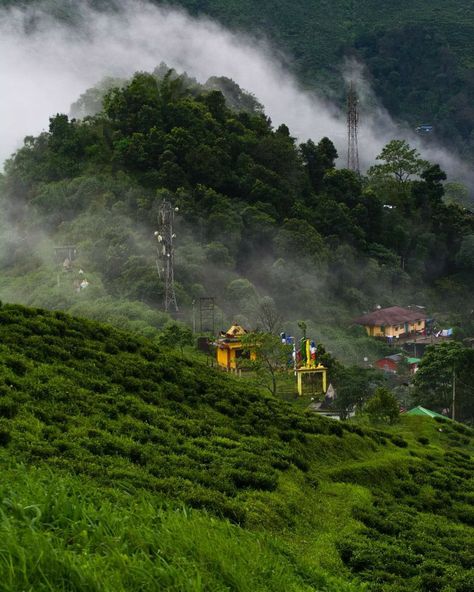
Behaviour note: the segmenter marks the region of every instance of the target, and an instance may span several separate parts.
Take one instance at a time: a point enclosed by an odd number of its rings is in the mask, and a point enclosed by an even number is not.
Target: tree
[[[380,382],[381,378],[378,372],[355,366],[350,367],[339,368],[336,374],[334,382],[337,392],[337,397],[335,402],[335,406],[340,413],[342,419],[349,417],[352,412],[361,410],[368,399],[374,391],[374,387]]]
[[[461,183],[457,182],[449,182],[444,185],[445,198],[445,202],[449,205],[457,205],[463,208],[473,209],[474,205],[470,197],[469,190],[466,186]]]
[[[274,242],[277,253],[284,257],[292,256],[297,257],[301,261],[305,260],[313,264],[318,263],[324,260],[326,255],[326,250],[323,238],[315,228],[305,220],[291,218],[285,220],[275,237]]]
[[[415,390],[414,395],[416,403],[425,405],[438,411],[448,409],[452,416],[453,406],[453,391],[455,395],[455,419],[470,421],[474,420],[474,386],[472,379],[474,372],[474,349],[468,348],[457,342],[447,342],[428,347],[419,367],[414,379]]]
[[[193,333],[189,328],[181,323],[171,322],[165,326],[163,331],[158,338],[159,345],[172,348],[179,348],[182,356],[184,352],[183,349],[185,345],[192,345],[193,341]]]
[[[291,359],[292,347],[282,343],[280,337],[267,333],[259,333],[253,332],[245,335],[242,339],[243,350],[247,357],[240,360],[240,367],[253,371],[260,385],[269,390],[275,397],[277,393],[277,380],[278,374],[287,371]]]
[[[464,237],[461,243],[459,251],[456,258],[456,262],[459,268],[463,269],[467,271],[474,271],[474,234],[471,234]]]
[[[420,158],[419,154],[416,149],[412,149],[405,140],[399,140],[393,139],[383,149],[376,159],[384,161],[384,164],[377,164],[371,167],[368,172],[368,176],[373,179],[378,179],[385,180],[394,179],[399,185],[404,185],[409,181],[412,176],[419,175],[429,166],[428,162]]]
[[[335,161],[338,156],[337,151],[333,143],[325,136],[316,146],[311,139],[300,145],[300,150],[303,160],[304,166],[307,172],[313,190],[317,193],[321,191],[325,174],[329,171],[335,169]]]
[[[279,332],[283,319],[276,306],[273,298],[266,296],[258,301],[256,308],[256,315],[260,326],[264,332],[274,334]]]
[[[398,420],[400,411],[398,401],[391,391],[385,387],[378,387],[375,391],[374,395],[369,399],[365,405],[364,409],[369,416],[372,422],[385,422],[391,424],[395,423]]]
[[[103,100],[104,110],[107,115],[120,131],[126,134],[131,134],[135,132],[147,133],[149,129],[161,122],[162,106],[157,80],[151,74],[143,73],[137,73],[127,85],[110,89],[105,95]]]

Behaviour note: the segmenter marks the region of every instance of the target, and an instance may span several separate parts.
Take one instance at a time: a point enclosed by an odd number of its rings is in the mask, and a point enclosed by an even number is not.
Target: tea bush
[[[224,375],[178,355],[147,340],[98,323],[71,318],[62,314],[3,304],[0,310],[0,463],[7,468],[12,461],[50,473],[45,485],[43,472],[35,494],[26,500],[21,484],[8,495],[8,480],[0,482],[1,564],[7,568],[2,590],[46,589],[71,590],[145,590],[149,589],[202,590],[296,590],[415,592],[427,589],[456,592],[472,589],[472,430],[446,421],[441,425],[427,418],[420,432],[410,428],[409,419],[383,431],[320,418],[258,391],[248,382]],[[179,561],[172,552],[159,572],[155,564],[160,544],[145,524],[147,518],[167,521],[170,515],[150,512],[144,500],[203,510],[206,531],[224,528],[213,548],[198,557],[188,536]],[[107,515],[132,517],[133,502],[139,510],[136,519],[145,537],[137,529],[125,543],[118,525],[111,527]],[[246,554],[236,569],[224,564],[227,543],[235,554],[239,543],[247,545],[255,555],[264,552],[260,564]],[[73,481],[90,485],[62,494],[54,485]],[[67,517],[78,513],[78,530],[72,532]],[[120,498],[120,507],[114,510],[106,503],[108,498]],[[82,515],[86,507],[92,517],[84,527]],[[64,503],[64,515],[55,504],[54,494]],[[336,583],[319,566],[330,566]],[[195,533],[199,546],[207,535]],[[179,541],[184,531],[174,523]],[[153,567],[146,561],[147,553],[153,555]],[[248,579],[244,573],[247,562],[251,566]],[[263,565],[268,555],[268,574]],[[269,546],[266,535],[276,541]]]

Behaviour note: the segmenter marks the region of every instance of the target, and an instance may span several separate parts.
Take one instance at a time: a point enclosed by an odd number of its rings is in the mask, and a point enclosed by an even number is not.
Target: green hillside
[[[225,24],[247,31],[258,31],[278,41],[293,56],[303,72],[316,75],[321,67],[334,66],[341,46],[354,41],[361,34],[410,25],[428,25],[445,37],[449,44],[467,67],[473,65],[474,45],[473,39],[474,19],[471,2],[467,0],[450,0],[443,2],[430,2],[426,0],[409,1],[405,0],[392,4],[375,0],[338,0],[331,2],[324,0],[297,0],[293,2],[281,2],[241,0],[237,2],[229,0],[173,0],[167,4],[183,6],[193,14],[206,14],[218,19]]]
[[[421,590],[466,591],[472,588],[472,446],[472,430],[459,424],[416,417],[404,419],[401,425],[388,431],[367,430],[351,424],[320,419],[258,392],[248,383],[226,377],[200,364],[158,348],[152,342],[106,326],[56,313],[4,304],[0,310],[0,461],[2,469],[0,508],[2,590],[236,590],[417,591]]]
[[[413,2],[402,0],[395,5],[377,0],[362,0],[358,2],[351,0],[295,0],[291,2],[281,2],[242,0],[152,0],[154,4],[183,7],[192,15],[206,15],[216,19],[226,26],[245,32],[256,32],[276,41],[306,76],[319,78],[322,69],[336,68],[336,62],[340,56],[340,48],[351,43],[359,36],[379,31],[395,29],[409,25],[429,27],[443,37],[464,66],[473,67],[474,43],[474,19],[470,0],[450,0],[430,2],[426,0],[417,0]],[[54,13],[66,18],[73,10],[66,10],[67,3],[50,0],[46,4]],[[38,4],[38,0],[0,0],[0,4],[4,6]],[[112,0],[93,0],[90,4],[101,9],[114,4]]]
[[[40,310],[4,305],[0,310],[1,519],[2,547],[0,554],[3,590],[184,590],[366,590],[411,590],[469,590],[472,583],[472,557],[468,542],[472,539],[472,431],[462,425],[407,417],[400,427],[382,432],[317,418],[253,390],[251,386],[159,349],[151,342],[106,326]]]
[[[474,17],[470,0],[437,2],[423,0],[389,3],[378,0],[366,0],[358,2],[352,0],[324,1],[300,0],[293,2],[263,2],[216,0],[173,0],[171,4],[183,6],[193,14],[205,14],[217,19],[225,25],[243,32],[251,32],[268,38],[287,54],[291,66],[310,87],[316,86],[324,93],[329,85],[343,95],[341,73],[342,58],[353,56],[365,64],[376,94],[392,115],[411,124],[413,128],[426,121],[434,125],[436,138],[449,142],[471,158],[474,150],[474,112],[471,106],[474,99],[473,69],[474,65]]]
[[[474,78],[472,72],[474,65],[474,18],[470,0],[450,0],[434,2],[423,0],[390,3],[373,0],[356,1],[352,0],[298,0],[290,2],[210,0],[153,0],[155,4],[183,8],[194,16],[205,16],[217,20],[226,27],[239,33],[269,40],[280,57],[284,55],[289,69],[295,73],[304,86],[317,90],[344,105],[346,92],[341,74],[345,58],[355,57],[365,65],[367,74],[378,98],[394,118],[409,123],[413,130],[422,123],[434,124],[434,133],[425,138],[428,142],[433,138],[454,148],[468,159],[474,155]],[[77,3],[50,1],[39,3],[59,19],[72,21],[79,27]],[[88,3],[100,10],[111,10],[121,5],[113,0],[94,0]],[[2,0],[0,5],[39,5],[38,0]]]
[[[467,302],[472,288],[472,243],[474,220],[470,213],[444,200],[443,173],[436,164],[426,163],[398,142],[394,150],[408,150],[408,165],[420,175],[398,183],[392,164],[377,166],[366,179],[334,166],[337,153],[329,138],[317,139],[298,145],[285,124],[275,130],[256,102],[228,79],[213,79],[213,85],[223,89],[227,96],[162,67],[151,74],[142,73],[105,94],[103,111],[80,122],[61,114],[51,117],[49,131],[26,139],[24,147],[6,164],[3,182],[1,219],[3,248],[0,257],[0,296],[7,301],[60,309],[133,328],[149,335],[163,326],[168,317],[162,313],[163,283],[156,271],[156,231],[160,204],[166,198],[180,209],[176,216],[175,286],[183,320],[192,321],[192,303],[202,296],[215,296],[219,309],[215,329],[223,329],[237,318],[246,326],[262,325],[261,308],[269,301],[289,331],[297,331],[297,320],[308,319],[308,330],[344,361],[360,361],[364,355],[380,356],[384,348],[361,332],[346,333],[352,318],[376,306],[424,304],[469,337],[474,329]],[[54,249],[62,245],[75,245],[78,256],[66,269]],[[90,283],[85,291],[79,288],[84,277]]]

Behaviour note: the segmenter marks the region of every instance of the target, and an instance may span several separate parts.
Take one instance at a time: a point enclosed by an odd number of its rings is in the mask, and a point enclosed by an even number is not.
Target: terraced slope
[[[0,512],[2,590],[296,590],[389,590],[471,590],[472,574],[472,431],[462,425],[410,417],[392,431],[368,430],[349,423],[335,423],[300,412],[287,403],[263,395],[246,382],[231,379],[176,354],[158,349],[152,342],[97,323],[75,319],[61,313],[4,305],[0,310],[0,464]]]

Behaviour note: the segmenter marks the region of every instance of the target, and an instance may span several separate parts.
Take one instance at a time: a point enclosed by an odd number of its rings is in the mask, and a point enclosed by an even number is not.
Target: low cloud
[[[0,119],[3,123],[0,144],[0,162],[20,146],[24,136],[37,134],[48,127],[48,118],[58,112],[68,112],[71,104],[87,89],[107,76],[128,77],[136,71],[151,71],[162,61],[179,71],[183,71],[203,82],[211,76],[226,76],[235,80],[240,86],[256,95],[275,125],[286,122],[294,136],[303,141],[310,137],[317,141],[324,136],[330,137],[339,149],[341,166],[345,165],[346,128],[345,115],[315,93],[304,91],[277,52],[267,40],[230,32],[212,20],[192,18],[183,11],[160,7],[136,0],[128,0],[115,9],[98,11],[85,2],[61,3],[63,17],[66,13],[70,19],[69,24],[44,7],[1,9],[0,15]],[[384,110],[379,107],[364,78],[362,69],[357,64],[349,63],[344,68],[346,78],[357,80],[361,93],[362,118],[359,139],[360,160],[363,167],[370,165],[383,146],[394,137],[403,137],[421,150],[425,158],[442,164],[451,176],[455,176],[473,185],[470,171],[456,157],[432,143],[425,147],[416,134],[395,124]]]

